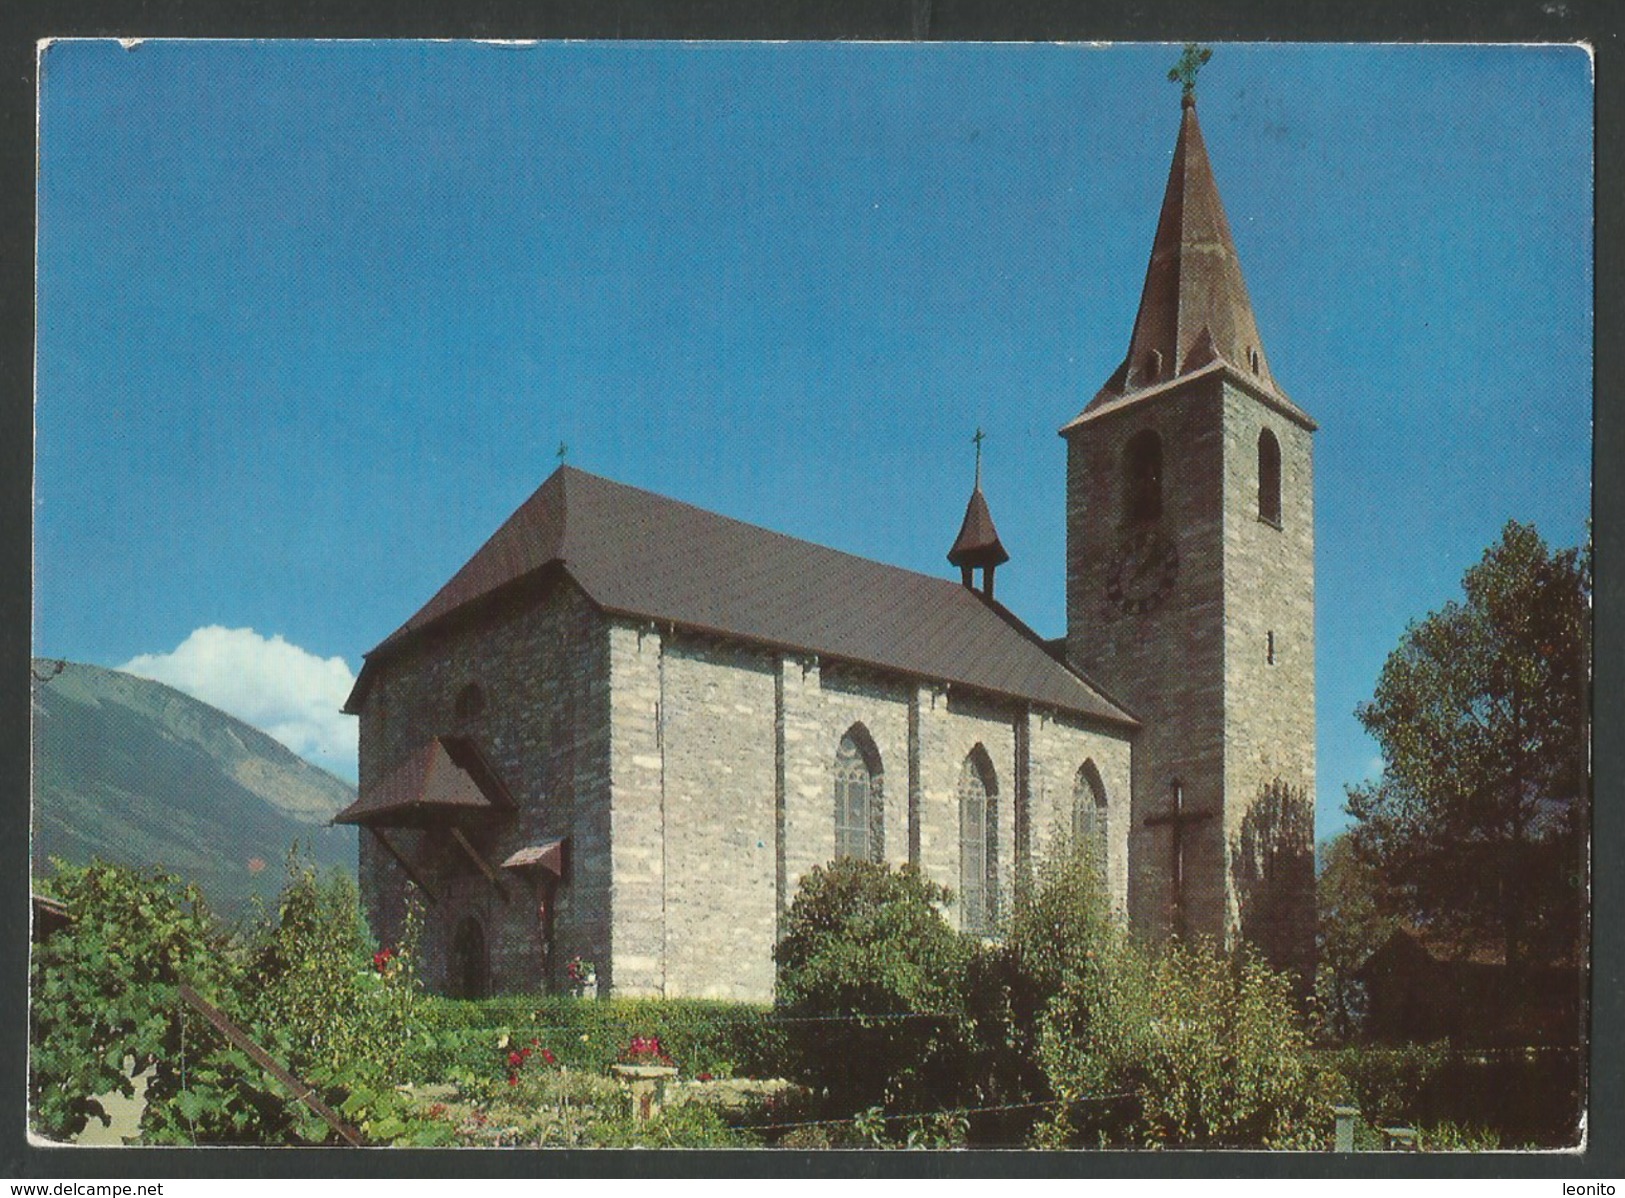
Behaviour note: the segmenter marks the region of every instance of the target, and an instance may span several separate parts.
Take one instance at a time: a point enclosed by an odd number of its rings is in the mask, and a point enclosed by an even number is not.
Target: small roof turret
[[[981,445],[985,435],[979,427],[973,439],[976,445],[976,464],[973,488],[959,533],[947,556],[950,563],[961,568],[964,584],[971,587],[972,571],[977,568],[984,569],[984,594],[992,598],[994,568],[1008,561],[1009,555],[999,538],[986,500],[981,488]]]
[[[948,555],[949,563],[962,568],[991,567],[1006,563],[1010,557],[1000,541],[983,493],[978,485],[973,492],[968,503],[963,523],[956,540]]]

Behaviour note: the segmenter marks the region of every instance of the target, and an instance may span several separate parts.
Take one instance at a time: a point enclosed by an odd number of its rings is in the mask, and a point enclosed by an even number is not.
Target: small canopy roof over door
[[[520,870],[539,870],[561,878],[565,872],[568,838],[550,838],[517,850],[501,863],[503,869]]]
[[[438,736],[414,751],[378,783],[364,788],[358,800],[334,817],[333,822],[373,827],[422,827],[472,817],[497,817],[511,814],[516,807],[508,791],[472,742],[464,737]]]

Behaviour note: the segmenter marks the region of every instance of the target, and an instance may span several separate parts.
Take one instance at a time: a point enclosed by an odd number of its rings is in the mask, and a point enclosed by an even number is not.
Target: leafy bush
[[[1100,1142],[1149,1146],[1321,1148],[1331,1133],[1335,1079],[1314,1065],[1286,976],[1266,967],[1248,950],[1225,956],[1208,947],[1176,944],[1150,959],[1120,938],[1091,960],[1084,973],[1067,981],[1041,1027],[1041,1057],[1061,1107],[1039,1138],[1047,1145]]]
[[[366,933],[353,881],[341,873],[324,880],[295,853],[288,860],[289,879],[279,899],[275,921],[261,927],[246,950],[235,996],[226,995],[236,1021],[259,1045],[307,1083],[367,1139],[383,1142],[412,1141],[419,1129],[396,1085],[394,1070],[407,1040],[418,989],[410,944],[375,950]],[[334,1143],[336,1133],[198,1016],[182,1012],[182,1042],[174,1067],[155,1076],[148,1088],[142,1138],[155,1143]]]
[[[290,1069],[332,1075],[365,1061],[387,1071],[404,1051],[419,988],[415,974],[415,916],[409,914],[402,945],[374,946],[362,915],[354,879],[338,872],[323,880],[309,864],[290,856],[288,882],[279,899],[276,924],[262,930],[250,958],[247,976],[253,986],[247,1002],[255,1024],[272,1030]]]
[[[74,918],[69,927],[34,947],[31,955],[29,1095],[35,1130],[53,1139],[68,1139],[82,1131],[90,1118],[108,1119],[93,1095],[111,1092],[134,1093],[126,1062],[137,1072],[155,1067],[154,1083],[172,1071],[180,1042],[181,1016],[176,984],[187,979],[205,991],[222,992],[229,987],[234,965],[225,942],[213,929],[199,891],[160,871],[139,871],[98,861],[79,868],[57,862],[55,875],[41,887],[66,905]]]
[[[1341,1081],[1339,1098],[1356,1107],[1364,1118],[1377,1126],[1417,1124],[1424,1116],[1422,1101],[1447,1061],[1448,1049],[1443,1042],[1429,1044],[1412,1044],[1389,1047],[1353,1046],[1322,1054],[1321,1059],[1325,1066],[1336,1073]]]
[[[1501,1136],[1494,1129],[1473,1125],[1461,1125],[1447,1121],[1419,1131],[1418,1139],[1421,1149],[1428,1152],[1470,1152],[1499,1150],[1502,1146]]]
[[[824,1096],[828,1108],[846,1115],[875,1106],[889,1113],[927,1111],[952,1105],[963,1092],[965,1055],[964,990],[971,943],[948,927],[933,904],[948,902],[948,892],[908,866],[896,871],[885,865],[846,858],[815,869],[804,879],[787,918],[787,933],[775,953],[779,968],[776,1014],[784,1023],[787,1061],[792,1077]]]
[[[1016,1109],[975,1116],[972,1128],[974,1141],[987,1144],[1020,1144],[1029,1132],[1037,1105],[1053,1097],[1040,1060],[1038,1034],[1041,1019],[1067,982],[1083,976],[1092,962],[1124,934],[1113,917],[1098,863],[1083,846],[1064,835],[1057,839],[1058,850],[1045,858],[1018,889],[1003,944],[977,946],[970,960],[966,1000],[972,1058],[967,1064],[977,1105]]]

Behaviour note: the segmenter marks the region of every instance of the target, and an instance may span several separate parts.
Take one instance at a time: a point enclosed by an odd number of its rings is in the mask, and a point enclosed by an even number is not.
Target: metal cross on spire
[[[980,489],[982,443],[985,439],[985,434],[979,426],[972,439],[975,445],[975,489]]]
[[[1182,96],[1187,97],[1194,96],[1196,77],[1200,70],[1210,59],[1212,55],[1211,48],[1199,46],[1196,42],[1185,43],[1180,59],[1168,74],[1169,81],[1182,83]]]
[[[555,454],[561,467],[565,463],[569,450],[568,446],[562,439]]]

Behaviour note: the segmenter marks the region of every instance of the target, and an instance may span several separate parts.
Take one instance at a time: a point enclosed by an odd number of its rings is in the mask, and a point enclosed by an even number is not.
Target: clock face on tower
[[[1110,563],[1107,576],[1106,597],[1113,604],[1129,615],[1152,611],[1164,601],[1175,585],[1179,566],[1177,549],[1172,540],[1156,529],[1143,529],[1125,537]]]

